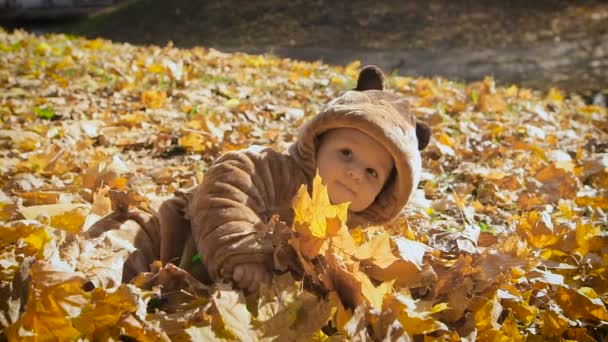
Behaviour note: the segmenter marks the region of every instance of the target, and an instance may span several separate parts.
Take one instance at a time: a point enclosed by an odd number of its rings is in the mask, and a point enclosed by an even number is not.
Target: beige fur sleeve
[[[191,222],[192,235],[198,250],[212,278],[231,277],[234,266],[246,263],[264,263],[272,261],[272,245],[269,240],[263,238],[266,223],[272,214],[285,212],[286,208],[290,209],[292,199],[300,185],[305,182],[305,177],[292,158],[269,149],[259,152],[247,151],[231,152],[224,155],[215,162],[205,175],[203,183],[194,189],[187,210],[187,214]]]

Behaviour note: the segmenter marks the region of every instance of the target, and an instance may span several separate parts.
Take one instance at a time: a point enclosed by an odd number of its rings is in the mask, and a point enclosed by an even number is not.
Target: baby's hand
[[[271,275],[263,264],[243,264],[235,267],[233,274],[233,279],[236,283],[238,287],[242,289],[246,289],[250,292],[253,292],[259,289],[261,283],[270,283]]]

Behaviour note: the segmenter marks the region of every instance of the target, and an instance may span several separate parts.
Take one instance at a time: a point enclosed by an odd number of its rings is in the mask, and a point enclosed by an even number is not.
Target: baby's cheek
[[[366,195],[367,193],[366,200],[368,201],[368,205],[371,205],[375,199],[382,189],[382,187],[377,184],[373,183],[375,184],[370,184],[366,189]]]

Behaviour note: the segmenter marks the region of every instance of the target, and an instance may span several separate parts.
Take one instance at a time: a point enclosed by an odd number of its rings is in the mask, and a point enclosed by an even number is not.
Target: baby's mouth
[[[340,186],[341,187],[348,193],[351,198],[351,200],[355,198],[355,193],[351,188],[340,181],[336,181]]]

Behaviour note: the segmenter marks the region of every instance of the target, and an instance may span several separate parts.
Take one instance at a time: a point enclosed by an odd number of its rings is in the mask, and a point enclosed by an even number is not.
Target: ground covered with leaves
[[[137,47],[60,35],[38,37],[22,32],[0,32],[0,326],[7,340],[210,340],[369,340],[557,340],[600,341],[608,338],[608,116],[606,108],[586,105],[581,98],[555,89],[543,93],[515,86],[497,87],[491,78],[467,85],[443,79],[389,77],[389,88],[410,99],[415,115],[433,128],[433,139],[423,155],[424,175],[417,194],[401,217],[390,226],[348,230],[344,225],[345,205],[331,206],[318,179],[311,195],[301,190],[293,204],[297,216],[291,228],[276,218],[270,223],[276,245],[274,282],[256,294],[245,295],[226,284],[205,285],[175,266],[157,264],[129,284],[99,283],[100,274],[120,274],[124,258],[133,248],[116,234],[106,234],[94,239],[83,238],[88,227],[111,212],[117,202],[145,207],[200,183],[209,164],[224,152],[260,144],[283,150],[292,143],[299,126],[331,98],[353,86],[360,66],[355,62],[343,68],[264,56],[226,54],[207,48]]]

